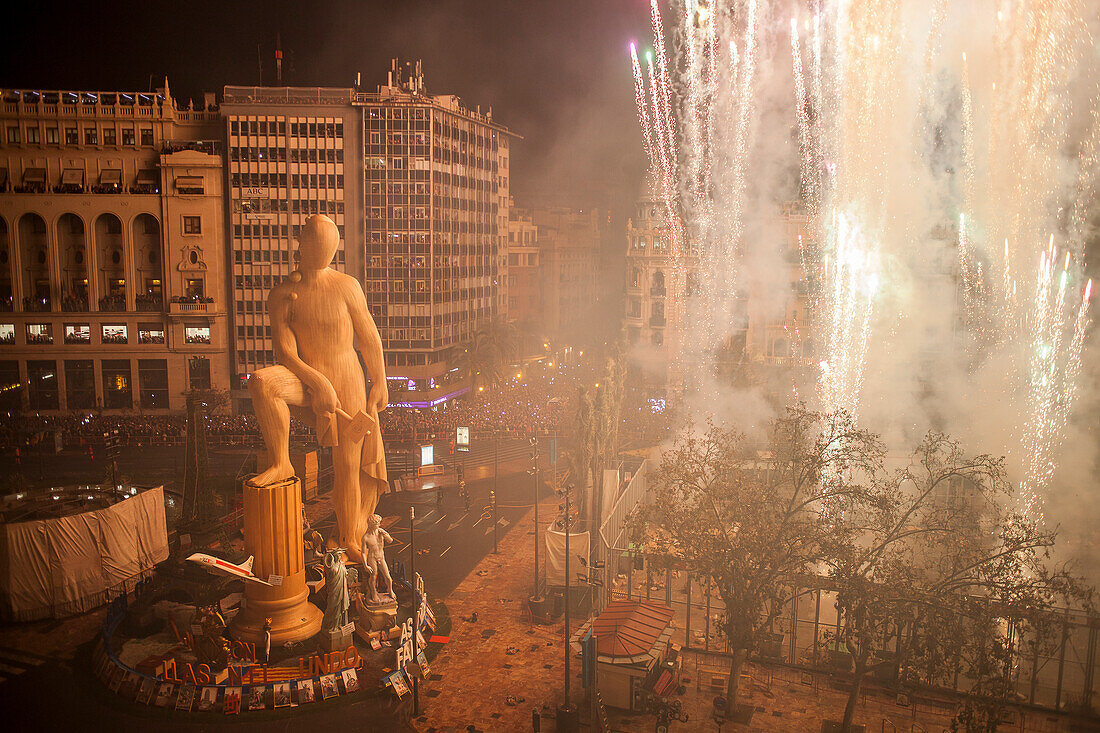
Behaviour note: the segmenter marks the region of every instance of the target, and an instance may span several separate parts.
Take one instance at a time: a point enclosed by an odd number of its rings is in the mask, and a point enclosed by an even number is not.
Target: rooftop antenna
[[[277,32],[275,53],[276,75],[277,86],[282,86],[282,63],[283,55],[281,47],[281,35]]]

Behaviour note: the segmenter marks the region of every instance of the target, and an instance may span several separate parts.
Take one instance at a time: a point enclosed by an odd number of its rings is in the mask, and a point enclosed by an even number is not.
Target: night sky
[[[359,70],[365,91],[384,81],[390,58],[422,59],[428,93],[457,93],[469,107],[493,108],[494,118],[525,137],[513,156],[513,191],[520,206],[540,200],[573,205],[611,206],[620,211],[637,195],[644,162],[634,109],[628,42],[649,38],[647,0],[447,0],[275,2],[244,0],[153,2],[19,3],[9,6],[0,49],[0,84],[5,88],[144,90],[161,85],[167,75],[174,97],[200,98],[203,91],[218,91],[226,84],[255,84],[258,80],[258,44],[263,58],[265,83],[274,83],[273,48],[280,32],[284,51],[284,82],[293,85],[352,86]]]

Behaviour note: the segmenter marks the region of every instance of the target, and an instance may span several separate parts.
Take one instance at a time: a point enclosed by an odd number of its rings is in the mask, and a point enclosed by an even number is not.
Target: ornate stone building
[[[744,292],[732,294],[731,321],[726,339],[714,361],[720,376],[728,380],[771,381],[778,367],[804,367],[812,362],[815,346],[809,327],[807,289],[800,259],[800,241],[809,236],[806,215],[796,202],[781,205],[758,229],[772,244],[779,237],[782,246],[773,248],[772,260],[780,262],[769,280],[752,276]],[[666,383],[670,346],[675,344],[674,334],[668,334],[668,310],[671,297],[672,267],[668,252],[668,228],[664,204],[652,192],[640,197],[628,222],[624,318],[626,337],[656,383]],[[699,303],[703,273],[693,245],[688,242],[683,297],[686,315],[706,305]],[[686,378],[690,378],[691,365],[685,365]]]
[[[167,83],[155,93],[13,90],[0,92],[0,410],[69,411],[90,410],[160,412],[183,409],[186,389],[229,387],[226,306],[223,295],[225,238],[219,115],[211,94],[200,107],[181,106],[170,96]]]

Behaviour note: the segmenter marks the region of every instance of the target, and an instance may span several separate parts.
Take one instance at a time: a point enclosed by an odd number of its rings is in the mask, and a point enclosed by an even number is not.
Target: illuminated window
[[[125,359],[115,360],[104,359],[102,363],[103,404],[106,409],[131,409],[133,405],[133,398],[131,386],[131,368],[130,361]]]
[[[192,344],[210,344],[211,340],[210,331],[210,327],[185,327],[185,343]]]
[[[52,328],[51,324],[26,324],[26,344],[53,344]]]
[[[117,324],[111,325],[103,324],[101,334],[101,342],[104,344],[126,344],[128,340],[127,330],[127,326],[122,324]]]
[[[14,324],[0,324],[0,344],[15,344],[15,329]]]
[[[165,337],[163,327],[156,325],[139,326],[138,339],[138,344],[161,344],[165,343]]]
[[[90,324],[66,324],[64,327],[64,343],[69,344],[89,344],[91,340],[90,337]]]

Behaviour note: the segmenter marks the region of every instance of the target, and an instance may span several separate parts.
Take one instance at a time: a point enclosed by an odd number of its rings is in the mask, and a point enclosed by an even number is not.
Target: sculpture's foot
[[[294,468],[290,463],[273,465],[264,471],[248,479],[248,483],[253,486],[260,487],[287,480],[294,476]]]

